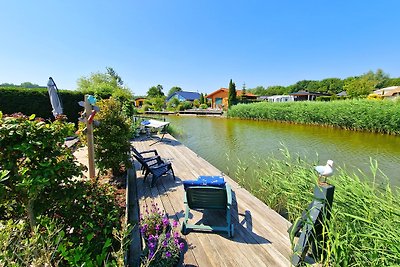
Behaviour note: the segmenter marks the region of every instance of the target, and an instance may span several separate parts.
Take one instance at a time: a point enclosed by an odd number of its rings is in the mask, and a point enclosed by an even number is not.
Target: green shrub
[[[67,124],[61,121],[49,122],[16,114],[12,117],[3,117],[0,111],[0,238],[0,265],[13,266],[31,265],[36,266],[84,266],[100,266],[105,264],[114,266],[121,261],[121,251],[121,241],[125,244],[124,240],[115,237],[116,233],[122,235],[124,231],[121,227],[121,219],[124,209],[116,203],[115,192],[111,186],[81,181],[72,178],[81,175],[81,169],[76,163],[71,151],[63,145],[65,137],[69,135],[73,128],[73,124]]]
[[[61,184],[68,185],[72,183],[71,178],[79,175],[81,170],[75,162],[71,151],[64,148],[64,140],[71,132],[71,125],[65,123],[61,121],[47,122],[47,123],[40,119],[35,119],[35,116],[28,117],[21,114],[10,117],[2,117],[0,113],[0,165],[3,171],[8,171],[8,176],[1,181],[1,185],[3,193],[0,197],[2,208],[6,210],[13,209],[14,212],[18,210],[18,217],[22,219],[27,213],[32,229],[35,225],[36,218],[35,209],[36,199],[41,195],[49,191],[56,191],[60,188]],[[8,202],[11,206],[7,205]]]
[[[201,109],[207,109],[208,107],[206,104],[202,104],[198,107]]]
[[[333,100],[332,99],[332,97],[330,96],[318,96],[316,99],[316,101],[325,101],[325,102]]]
[[[34,227],[32,236],[28,224],[21,220],[14,222],[12,219],[4,221],[0,221],[0,266],[58,266],[62,260],[58,256],[58,251],[59,245],[63,240],[64,233],[55,221],[49,221]]]
[[[129,140],[132,135],[131,128],[131,122],[121,111],[121,103],[113,98],[99,101],[97,103],[101,111],[96,115],[96,119],[100,122],[99,126],[94,128],[95,158],[96,164],[100,170],[105,171],[112,168],[113,175],[118,176],[120,173],[120,169],[121,165],[129,166],[130,162],[129,157],[130,145]]]
[[[193,103],[189,101],[182,101],[180,105],[182,106],[182,110],[191,109],[193,107]]]

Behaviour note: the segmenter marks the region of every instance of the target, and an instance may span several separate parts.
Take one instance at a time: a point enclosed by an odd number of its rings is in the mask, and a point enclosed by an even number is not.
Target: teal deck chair
[[[229,237],[232,237],[234,233],[234,227],[231,223],[231,218],[232,198],[231,187],[225,183],[214,186],[209,185],[203,180],[199,180],[202,178],[216,178],[216,176],[202,176],[196,181],[184,181],[185,193],[184,199],[185,209],[185,215],[181,230],[182,234],[187,234],[187,231],[191,229],[196,230],[219,231],[227,232]],[[226,213],[226,226],[218,226],[199,224],[188,224],[190,209],[199,210],[204,210],[208,209],[213,210],[224,210]]]

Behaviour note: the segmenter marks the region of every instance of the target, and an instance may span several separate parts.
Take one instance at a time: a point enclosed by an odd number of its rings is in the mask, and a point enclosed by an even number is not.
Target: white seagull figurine
[[[328,160],[326,165],[324,166],[317,166],[316,165],[315,170],[319,173],[318,182],[320,178],[323,177],[325,178],[325,181],[323,182],[326,182],[327,177],[331,176],[333,173],[333,162],[332,160]]]

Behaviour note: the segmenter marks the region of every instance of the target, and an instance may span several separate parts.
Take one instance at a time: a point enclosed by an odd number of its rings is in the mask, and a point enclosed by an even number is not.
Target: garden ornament
[[[333,162],[332,160],[328,160],[326,165],[324,166],[316,166],[315,169],[319,174],[318,178],[318,182],[320,182],[320,178],[324,177],[324,182],[322,183],[326,183],[326,179],[333,174]]]

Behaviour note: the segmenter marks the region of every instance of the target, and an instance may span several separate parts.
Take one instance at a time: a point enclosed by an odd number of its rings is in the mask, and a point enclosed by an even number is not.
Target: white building
[[[269,102],[290,102],[294,101],[294,96],[288,95],[275,95],[273,96],[262,96],[258,99],[267,100]]]

